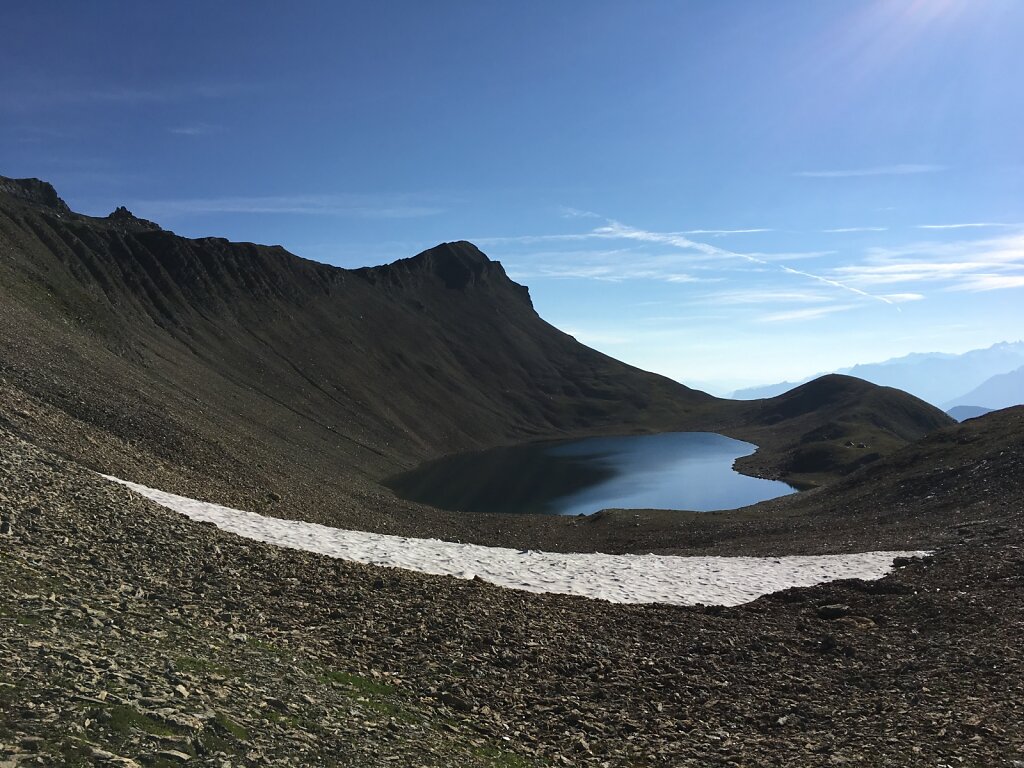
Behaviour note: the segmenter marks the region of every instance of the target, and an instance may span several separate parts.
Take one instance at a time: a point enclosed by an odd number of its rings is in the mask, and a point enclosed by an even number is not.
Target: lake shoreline
[[[782,482],[750,477],[735,470],[736,461],[757,451],[756,445],[711,432],[674,431],[648,434],[598,436],[569,440],[536,442],[445,456],[382,481],[402,499],[454,512],[470,514],[509,513],[585,516],[611,508],[652,508],[706,512],[734,509],[791,493],[796,489]]]

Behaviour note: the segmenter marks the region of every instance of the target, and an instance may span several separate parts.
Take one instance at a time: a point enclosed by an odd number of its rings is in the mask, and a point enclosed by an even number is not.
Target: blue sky
[[[50,179],[74,209],[102,216],[120,204],[181,234],[282,244],[299,255],[351,268],[405,257],[445,240],[470,239],[531,289],[537,309],[550,322],[619,359],[719,392],[918,351],[958,352],[1024,336],[1024,33],[1024,3],[1012,0],[605,2],[396,2],[10,3],[0,11],[5,40],[0,58],[0,174]]]

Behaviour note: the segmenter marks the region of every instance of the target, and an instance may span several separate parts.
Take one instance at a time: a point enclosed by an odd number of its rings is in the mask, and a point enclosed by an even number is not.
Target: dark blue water
[[[402,498],[456,511],[479,512],[513,512],[569,515],[590,514],[605,508],[649,508],[706,511],[736,508],[794,492],[786,483],[749,477],[732,470],[734,459],[754,452],[754,445],[712,433],[664,433],[652,435],[589,438],[570,442],[530,444],[446,457],[385,481]]]

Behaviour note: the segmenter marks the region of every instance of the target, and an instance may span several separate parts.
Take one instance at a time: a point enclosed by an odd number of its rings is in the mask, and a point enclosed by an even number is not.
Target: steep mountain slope
[[[947,409],[959,406],[976,406],[992,410],[1010,407],[1024,403],[1024,365],[1015,370],[994,376],[981,384],[969,392],[954,399],[945,405]]]
[[[601,355],[544,322],[534,311],[527,292],[469,243],[449,243],[383,267],[348,271],[298,258],[278,247],[179,237],[120,209],[104,219],[75,215],[45,182],[3,179],[0,185],[0,384],[3,422],[42,445],[97,469],[172,490],[266,512],[354,526],[427,534],[458,529],[457,522],[430,509],[399,502],[376,482],[382,477],[444,453],[524,440],[595,433],[674,429],[716,429],[764,443],[757,469],[777,476],[806,470],[787,466],[797,443],[841,413],[866,433],[865,445],[917,437],[947,418],[922,403],[903,408],[900,394],[826,382],[813,391],[823,407],[723,401]],[[816,465],[813,471],[823,477],[830,468]]]
[[[661,426],[711,398],[666,379],[639,371],[585,347],[542,321],[534,312],[526,289],[508,280],[501,268],[468,243],[447,244],[386,267],[348,271],[299,259],[280,249],[209,239],[187,241],[122,211],[102,220],[75,216],[34,183],[22,197],[3,199],[1,224],[4,364],[29,392],[59,407],[68,402],[74,417],[167,458],[190,452],[201,466],[222,436],[229,440],[239,422],[255,423],[304,454],[330,452],[333,466],[367,473],[446,451],[614,425]],[[196,430],[205,446],[192,442]]]

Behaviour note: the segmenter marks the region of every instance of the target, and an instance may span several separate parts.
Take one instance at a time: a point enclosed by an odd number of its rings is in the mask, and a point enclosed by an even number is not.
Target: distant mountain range
[[[962,422],[970,419],[979,417],[991,412],[993,410],[978,406],[962,405],[964,406],[955,406],[947,411],[947,415],[959,422]]]
[[[959,406],[978,406],[994,410],[1024,403],[1024,365],[1014,370],[993,376],[967,393],[944,405],[946,410]]]
[[[861,364],[836,371],[863,379],[879,385],[898,388],[945,409],[961,405],[979,406],[990,409],[999,409],[1024,402],[1024,341],[998,343],[988,348],[974,350],[961,354],[935,353],[917,353],[877,363]],[[816,375],[799,382],[786,382],[738,390],[732,394],[734,398],[744,400],[774,397],[820,375]]]

